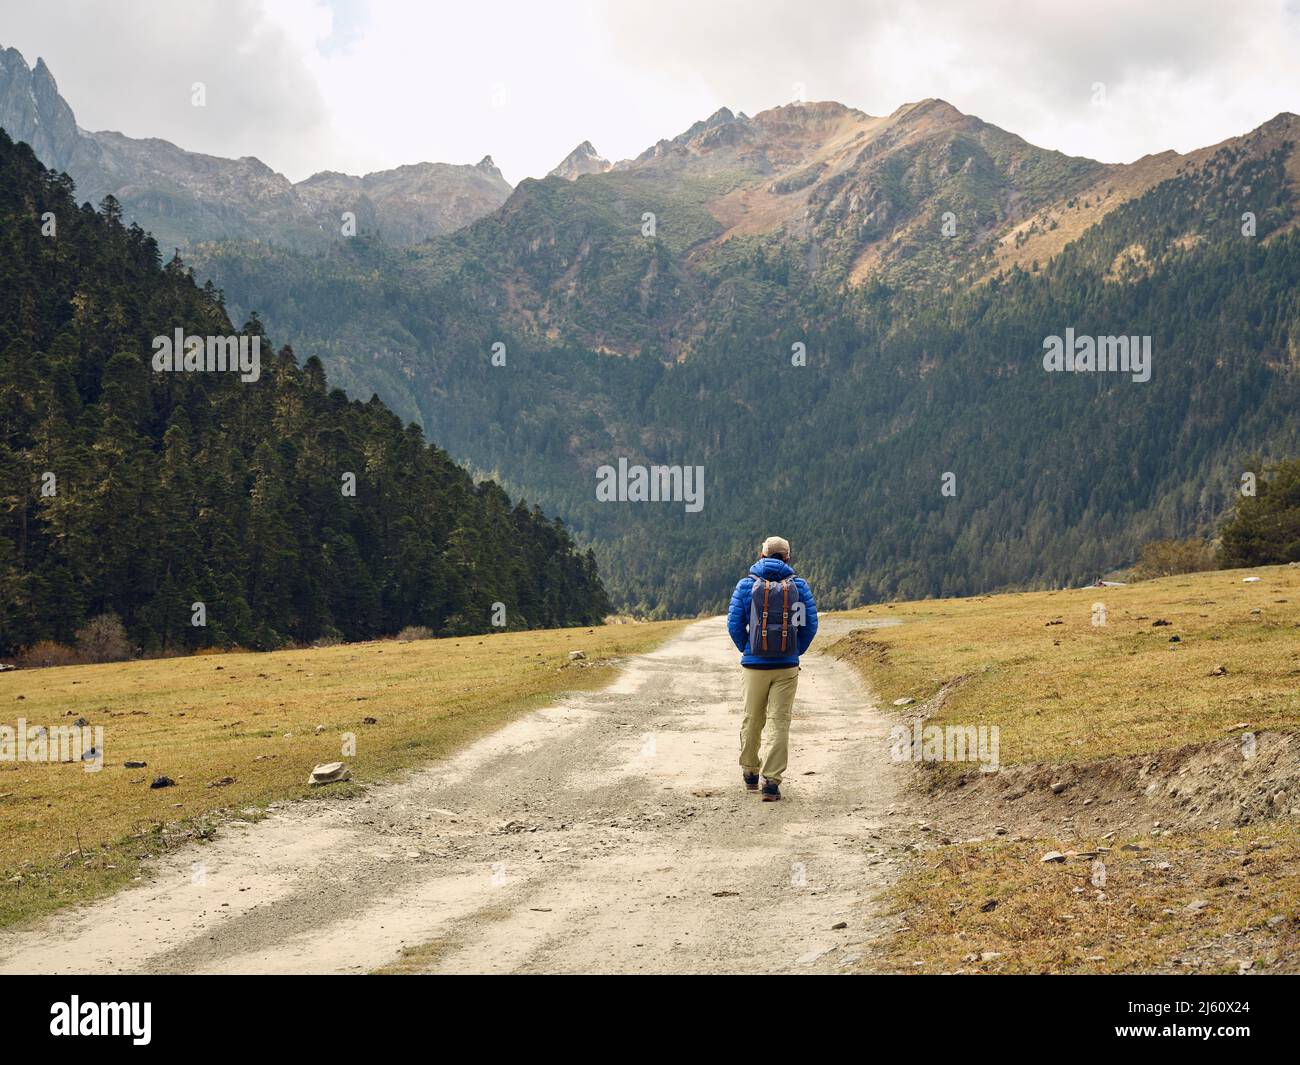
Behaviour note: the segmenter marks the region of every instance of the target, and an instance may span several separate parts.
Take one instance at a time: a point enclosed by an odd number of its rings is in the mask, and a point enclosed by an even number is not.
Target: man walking
[[[779,784],[787,766],[789,724],[798,681],[800,656],[807,651],[818,629],[817,608],[809,586],[790,566],[790,545],[785,539],[773,535],[762,544],[762,555],[733,591],[728,612],[728,632],[740,653],[744,682],[744,713],[739,760],[746,789],[757,791],[762,773],[762,801],[780,800]],[[768,753],[760,764],[759,747],[765,725],[768,729]]]

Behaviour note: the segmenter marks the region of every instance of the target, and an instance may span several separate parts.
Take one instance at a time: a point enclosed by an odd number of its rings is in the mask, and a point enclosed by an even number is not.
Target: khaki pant
[[[743,668],[744,716],[741,729],[741,747],[739,763],[748,772],[760,772],[759,747],[764,728],[768,725],[768,749],[766,757],[761,763],[761,773],[766,779],[779,783],[787,766],[788,758],[788,736],[793,704],[798,682],[799,666],[774,669]]]

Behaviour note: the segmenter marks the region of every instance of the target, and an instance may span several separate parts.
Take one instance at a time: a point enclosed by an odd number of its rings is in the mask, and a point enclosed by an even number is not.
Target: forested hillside
[[[76,204],[70,179],[43,168],[28,147],[0,132],[0,653],[44,639],[68,641],[85,620],[111,611],[122,619],[134,644],[152,651],[234,643],[261,649],[330,637],[367,638],[419,624],[444,634],[488,631],[495,603],[503,603],[509,628],[586,624],[609,609],[591,554],[579,552],[562,524],[470,475],[377,400],[358,401],[329,386],[319,358],[300,365],[288,346],[275,351],[262,336],[260,376],[250,383],[231,372],[157,373],[151,365],[152,337],[163,335],[227,336],[236,334],[217,290],[198,286],[178,259],[162,266],[156,241],[136,226],[124,226],[117,202],[106,199],[101,212]],[[263,336],[256,316],[239,333]]]
[[[845,285],[843,255],[824,256],[815,231],[790,225],[713,244],[719,227],[697,198],[737,180],[726,167],[685,182],[680,168],[704,166],[697,154],[660,172],[629,171],[523,183],[501,212],[414,250],[355,240],[316,260],[257,245],[214,245],[199,254],[237,306],[264,309],[290,335],[312,338],[351,388],[377,387],[461,459],[535,495],[592,543],[616,598],[636,608],[676,612],[716,609],[762,536],[776,531],[794,541],[798,564],[830,605],[1083,582],[1134,560],[1148,538],[1212,534],[1246,471],[1300,450],[1300,236],[1296,236],[1296,116],[1282,115],[1252,134],[1178,164],[1160,162],[1173,175],[1113,208],[1047,261],[1017,266],[983,283],[949,283],[984,269],[988,247],[945,242],[936,223],[953,182],[930,183],[941,145],[902,156],[918,169],[895,172],[889,211],[910,205],[888,269]],[[596,469],[619,460],[704,466],[705,508],[596,501]],[[1069,329],[1091,336],[1150,336],[1153,355],[1150,381],[1115,373],[1045,373],[1043,339]],[[990,166],[978,152],[1003,140],[965,126],[941,134],[975,189]],[[1097,177],[1021,148],[1028,166],[1059,169],[1067,182]],[[596,341],[637,334],[645,344],[613,355]],[[642,237],[641,207],[657,212],[658,234]],[[490,359],[496,343],[505,344],[505,366]]]

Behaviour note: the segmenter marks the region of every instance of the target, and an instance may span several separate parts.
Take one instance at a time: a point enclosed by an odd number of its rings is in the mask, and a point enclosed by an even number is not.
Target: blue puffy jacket
[[[810,588],[801,577],[794,578],[799,597],[805,608],[805,625],[799,628],[797,634],[797,651],[783,658],[758,658],[747,653],[753,581],[747,577],[739,581],[731,598],[728,614],[728,632],[737,649],[742,653],[741,665],[759,668],[783,668],[798,665],[800,656],[807,651],[817,631],[818,619],[816,604]],[[784,561],[774,558],[762,558],[750,568],[750,573],[767,580],[781,581],[794,575],[794,570]]]

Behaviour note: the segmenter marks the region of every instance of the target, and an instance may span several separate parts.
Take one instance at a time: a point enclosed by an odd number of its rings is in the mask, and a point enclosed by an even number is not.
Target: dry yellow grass
[[[1176,576],[1119,587],[1040,592],[883,605],[839,616],[872,620],[895,619],[903,624],[871,631],[868,644],[845,642],[838,649],[860,667],[869,683],[887,703],[901,697],[928,698],[952,677],[968,676],[946,701],[933,721],[1000,727],[1002,765],[1043,761],[1075,761],[1149,751],[1223,737],[1233,724],[1248,721],[1258,731],[1300,727],[1300,567],[1280,566]],[[1104,624],[1093,625],[1096,605],[1104,607]],[[1222,664],[1226,674],[1211,675]]]
[[[902,622],[845,638],[833,650],[858,666],[886,704],[909,695],[920,703],[953,678],[965,676],[931,719],[934,723],[999,726],[1001,764],[1080,763],[1222,739],[1243,721],[1258,732],[1300,727],[1300,568],[1281,566],[1180,576],[1116,587],[890,604],[850,613],[849,617]],[[1236,972],[1244,963],[1259,972],[1294,971],[1300,959],[1300,845],[1294,821],[1284,817],[1248,828],[1167,832],[1148,837],[1094,838],[1062,820],[1057,833],[1036,840],[1002,837],[925,849],[891,896],[901,927],[870,965],[904,972]],[[963,767],[945,766],[925,778],[932,785],[952,784]],[[1065,863],[1042,863],[1044,852],[1081,852]],[[1105,863],[1105,885],[1092,883],[1095,860]],[[976,817],[999,816],[966,803]],[[992,822],[978,830],[988,838],[995,834]]]
[[[653,648],[685,623],[660,623],[512,633],[402,643],[386,641],[263,654],[234,654],[14,672],[0,676],[0,723],[15,728],[21,716],[30,727],[67,725],[81,716],[103,729],[105,757],[101,772],[87,773],[82,765],[0,760],[0,926],[110,889],[136,875],[138,859],[175,839],[204,833],[214,812],[237,811],[320,792],[305,785],[308,773],[316,763],[344,759],[360,784],[439,757],[564,691],[596,687],[608,680],[619,658]],[[152,790],[150,783],[161,773],[176,785]],[[355,756],[341,755],[348,734],[355,736]],[[570,664],[568,650],[583,649],[587,660]],[[125,769],[127,759],[146,761],[146,769]]]
[[[1040,861],[1045,845],[1065,845],[1063,841],[988,842],[926,852],[894,897],[895,911],[903,923],[885,952],[884,967],[896,972],[1099,973],[1170,972],[1233,973],[1245,964],[1259,972],[1295,972],[1300,961],[1300,853],[1293,824],[1144,839],[1102,851],[1104,879],[1091,858],[1059,864]]]

